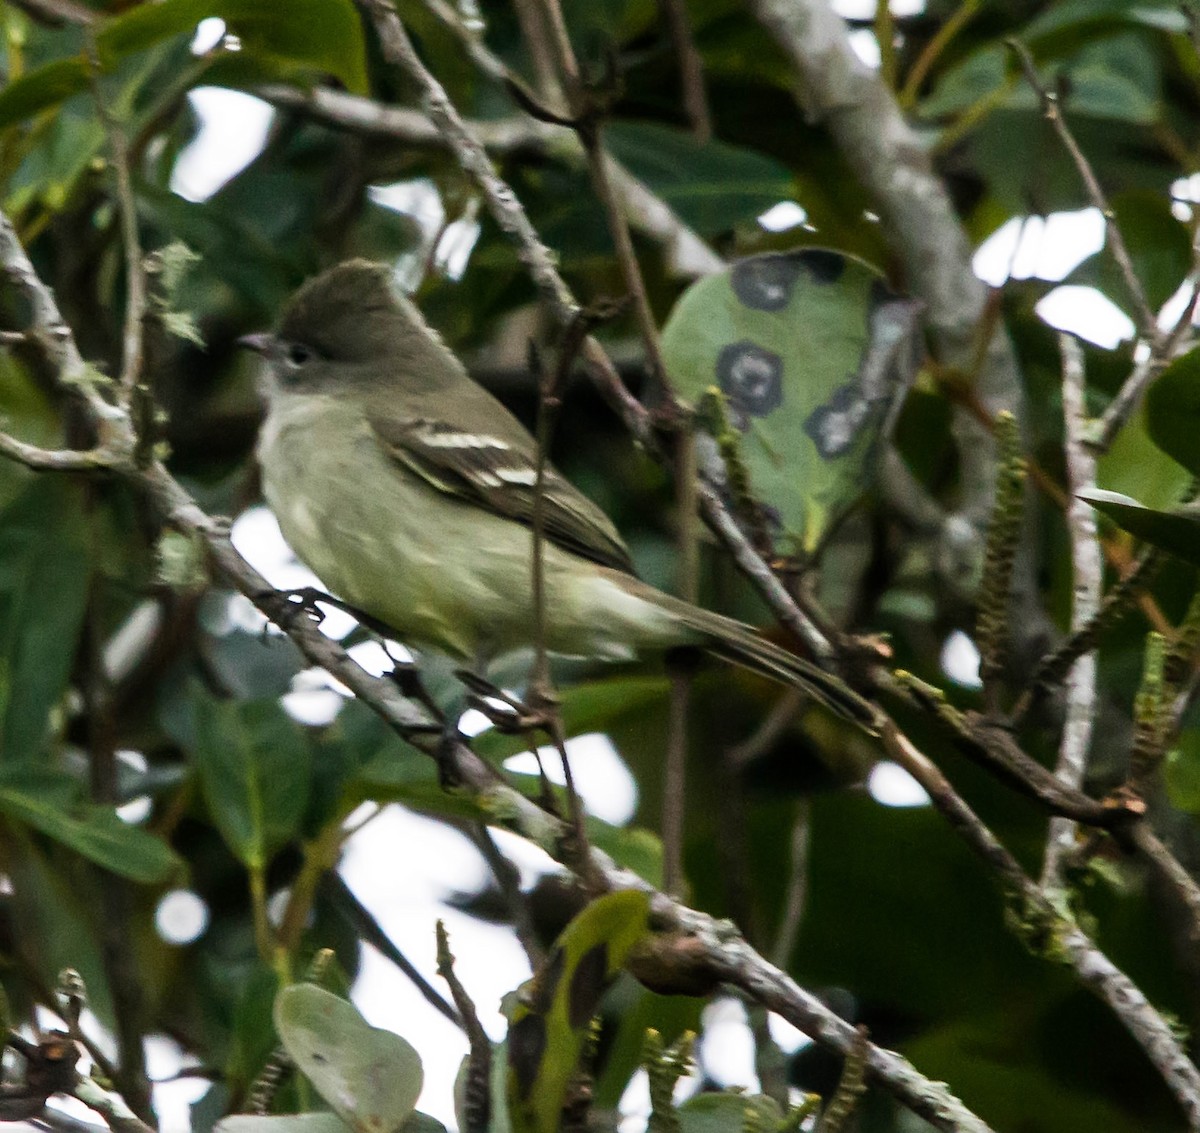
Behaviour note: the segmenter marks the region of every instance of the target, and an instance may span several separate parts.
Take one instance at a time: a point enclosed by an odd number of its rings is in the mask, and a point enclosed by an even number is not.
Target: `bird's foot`
[[[304,587],[295,589],[273,589],[256,593],[252,597],[256,605],[266,613],[271,620],[285,632],[293,627],[300,616],[307,617],[318,626],[326,617],[317,604],[324,603],[340,607],[338,600],[316,588]]]
[[[497,730],[505,734],[523,734],[538,729],[547,730],[553,717],[548,709],[557,708],[557,701],[543,700],[534,691],[528,700],[522,701],[475,673],[464,669],[455,670],[455,676],[467,687],[469,706],[483,713]]]

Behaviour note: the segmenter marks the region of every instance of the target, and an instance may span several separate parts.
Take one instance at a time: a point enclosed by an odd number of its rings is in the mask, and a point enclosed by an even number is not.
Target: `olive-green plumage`
[[[531,644],[535,625],[531,577],[537,450],[533,437],[495,398],[479,386],[407,298],[395,293],[386,267],[355,259],[310,280],[289,303],[276,334],[245,339],[265,360],[268,411],[258,445],[265,494],[292,548],[336,595],[388,625],[406,642],[471,660]],[[548,465],[543,482],[546,647],[567,655],[624,658],[643,650],[694,644],[784,683],[801,685],[840,714],[868,728],[874,716],[870,705],[834,677],[759,637],[751,628],[668,596],[634,578],[626,548],[607,516]]]

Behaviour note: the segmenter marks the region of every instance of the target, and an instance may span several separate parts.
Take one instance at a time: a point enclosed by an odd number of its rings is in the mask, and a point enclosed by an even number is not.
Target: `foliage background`
[[[434,768],[353,703],[326,727],[301,726],[279,704],[303,665],[294,648],[229,615],[229,596],[198,576],[187,545],[162,541],[148,505],[118,480],[39,474],[0,464],[0,853],[8,885],[0,899],[0,953],[13,1019],[26,1020],[67,965],[84,973],[97,1019],[118,1034],[127,1097],[139,1102],[139,1037],[166,1032],[218,1078],[193,1115],[198,1131],[240,1102],[273,1045],[269,1004],[282,969],[295,976],[326,945],[352,980],[366,911],[329,879],[344,819],[361,801],[396,802],[462,823],[463,805],[439,791]],[[93,30],[37,18],[55,4],[3,4],[8,85],[0,93],[0,181],[5,209],[73,328],[85,357],[110,374],[119,371],[126,276],[105,131],[93,85],[128,137],[141,243],[153,251],[181,241],[197,252],[169,299],[195,322],[195,340],[148,328],[148,369],[171,467],[210,512],[234,517],[255,502],[253,366],[233,340],[268,325],[291,290],[317,269],[352,255],[402,262],[424,311],[484,382],[530,421],[536,399],[524,365],[525,341],[544,332],[531,282],[446,149],[323,121],[295,95],[329,81],[385,104],[417,105],[348,0],[297,0],[269,11],[247,0],[91,4]],[[815,712],[786,728],[744,768],[731,769],[727,752],[750,735],[780,694],[735,673],[709,670],[694,694],[684,852],[689,904],[735,921],[766,950],[779,932],[794,836],[807,838],[803,917],[783,966],[1002,1130],[1172,1130],[1183,1122],[1158,1077],[1118,1021],[1061,966],[1023,946],[997,884],[931,808],[881,807],[861,786],[879,750]],[[882,36],[881,80],[897,90],[974,246],[1012,218],[1087,207],[1088,195],[1002,42],[1018,35],[1062,94],[1073,131],[1098,172],[1152,306],[1163,306],[1193,272],[1192,175],[1200,171],[1200,70],[1190,17],[1173,2],[931,3],[915,14],[857,21],[858,32]],[[682,114],[672,45],[650,0],[599,0],[566,6],[573,39],[585,59],[613,53],[622,85],[604,134],[609,151],[721,257],[817,245],[857,255],[907,291],[913,271],[830,129],[799,112],[794,65],[741,0],[691,0],[687,7],[704,67],[714,140],[697,143]],[[830,540],[817,581],[822,599],[848,628],[889,634],[897,666],[943,686],[942,643],[974,625],[972,566],[946,562],[946,545],[885,490],[873,490]],[[502,86],[482,73],[423,3],[402,11],[425,59],[469,119],[520,124],[532,139],[494,155],[577,294],[589,299],[625,290],[588,172],[558,132],[538,135]],[[667,474],[637,449],[585,381],[573,384],[555,438],[554,459],[617,520],[644,578],[673,587],[678,518]],[[564,669],[567,725],[609,735],[640,785],[634,829],[597,831],[602,845],[657,882],[658,844],[668,681],[651,660],[627,671]],[[1114,853],[1076,896],[1103,947],[1159,1007],[1192,1029],[1199,1009],[1196,957],[1170,894]],[[897,421],[894,443],[922,494],[948,509],[974,506],[953,424],[974,406],[974,373],[933,350]],[[1025,449],[1051,482],[1063,483],[1059,346],[1035,308],[1053,284],[1012,279],[992,297],[981,332],[1007,331],[1020,371]],[[214,83],[268,95],[279,107],[264,151],[207,201],[187,201],[170,188],[173,167],[198,127],[186,92]],[[1036,588],[1015,603],[1011,688],[1070,615],[1070,548],[1060,506],[1032,490],[1020,569]],[[1137,610],[1103,640],[1090,785],[1100,794],[1123,779],[1147,622]],[[1030,871],[1039,866],[1046,815],[964,759],[942,733],[911,713],[903,722]],[[42,444],[77,443],[79,424],[32,351],[0,354],[0,405],[14,434]],[[1165,507],[1187,486],[1191,473],[1153,447],[1137,414],[1100,465],[1099,485]],[[1157,827],[1186,864],[1197,861],[1200,735],[1188,719],[1151,801]],[[202,897],[212,918],[200,939],[178,948],[155,935],[152,914],[164,890],[182,884]],[[635,246],[660,326],[688,282],[656,239],[640,235]],[[702,600],[761,621],[762,611],[716,546],[704,547]],[[1085,349],[1091,409],[1099,413],[1134,365],[1133,342]],[[380,203],[371,187],[419,181],[435,186],[446,215],[440,234]],[[512,6],[480,4],[485,44],[521,75],[535,73]],[[1194,567],[1172,560],[1156,576],[1152,596],[1171,625],[1180,622],[1195,588]],[[833,1056],[809,1045],[786,1068],[791,1084],[827,1095],[840,1069]],[[1070,275],[1136,317],[1122,278],[1101,251]],[[637,1017],[670,1033],[696,1021],[698,1001],[644,1002]],[[627,315],[602,331],[635,386],[640,380],[637,329]],[[571,905],[549,880],[529,896],[542,935],[560,928]],[[863,1131],[919,1127],[873,1090],[857,1118]],[[1053,708],[1024,728],[1022,742],[1049,764],[1058,739]],[[197,57],[190,47],[197,22],[221,16],[238,38]],[[312,892],[272,928],[266,902],[301,876]],[[807,222],[773,233],[755,219],[782,199],[803,207]],[[601,1077],[598,1105],[613,1105],[635,1063],[626,1055]],[[480,916],[506,916],[495,886],[461,899]],[[153,805],[137,825],[119,822],[112,803],[149,796]],[[454,682],[431,662],[429,686],[451,699]],[[447,263],[447,229],[471,249]],[[1113,530],[1107,537],[1125,562],[1133,543]],[[973,689],[950,686],[955,703],[977,705]]]

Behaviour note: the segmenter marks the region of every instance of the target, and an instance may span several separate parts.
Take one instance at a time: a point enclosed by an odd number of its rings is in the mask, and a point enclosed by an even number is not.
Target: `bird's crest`
[[[393,286],[391,270],[385,265],[362,259],[354,259],[338,265],[309,280],[295,295],[285,311],[280,328],[280,337],[289,341],[301,341],[319,345],[337,337],[338,328],[360,327],[363,316],[398,313],[401,301]]]

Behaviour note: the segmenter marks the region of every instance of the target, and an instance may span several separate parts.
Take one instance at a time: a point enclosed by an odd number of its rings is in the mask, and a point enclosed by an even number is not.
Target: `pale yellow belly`
[[[470,661],[534,643],[535,622],[532,598],[532,535],[526,527],[438,491],[407,470],[395,466],[376,443],[368,425],[332,399],[309,399],[272,414],[259,441],[265,495],[291,547],[333,593],[392,627],[405,644],[433,648]],[[688,635],[656,604],[628,592],[619,575],[547,544],[545,551],[547,647],[561,653],[622,658],[643,645],[669,646]]]

